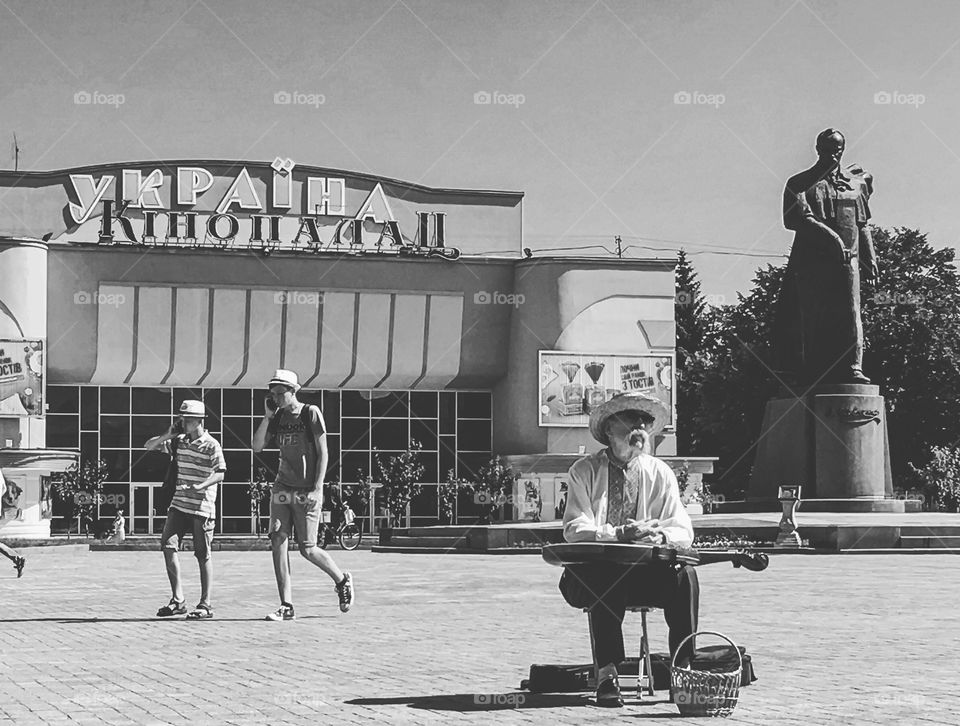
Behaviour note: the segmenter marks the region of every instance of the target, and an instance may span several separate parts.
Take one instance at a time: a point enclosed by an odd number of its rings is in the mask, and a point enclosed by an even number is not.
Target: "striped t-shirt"
[[[206,430],[202,435],[192,441],[185,435],[178,435],[177,451],[178,483],[170,507],[186,513],[211,518],[215,516],[215,504],[218,493],[218,485],[213,485],[201,491],[194,489],[193,485],[204,481],[214,472],[227,470],[221,446]],[[171,449],[169,440],[163,443],[163,449],[168,455]]]

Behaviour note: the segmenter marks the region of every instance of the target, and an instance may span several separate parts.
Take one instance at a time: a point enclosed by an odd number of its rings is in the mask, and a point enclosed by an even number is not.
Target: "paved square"
[[[611,722],[684,723],[665,694],[614,713],[589,705],[587,695],[527,695],[519,707],[484,705],[485,696],[514,694],[532,662],[574,663],[590,660],[585,616],[565,604],[555,586],[560,572],[535,556],[401,555],[332,551],[342,566],[355,574],[358,604],[348,615],[339,614],[331,582],[294,554],[294,597],[299,620],[289,623],[265,623],[261,617],[276,606],[274,579],[268,552],[215,552],[214,622],[160,621],[151,616],[169,598],[160,552],[91,553],[66,547],[29,551],[28,567],[21,581],[0,562],[0,648],[0,723],[165,724],[442,724],[573,724]],[[955,651],[960,628],[958,558],[947,556],[776,556],[765,573],[750,573],[723,565],[701,567],[701,627],[727,633],[752,653],[759,680],[743,691],[730,724],[960,724],[960,678]],[[188,552],[183,558],[190,606],[199,591],[195,563]],[[655,650],[666,650],[666,630],[661,618],[652,618],[651,636]],[[639,631],[636,616],[627,616],[628,653]]]

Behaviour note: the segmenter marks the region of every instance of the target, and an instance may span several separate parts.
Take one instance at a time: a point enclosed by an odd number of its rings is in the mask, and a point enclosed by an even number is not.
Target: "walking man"
[[[320,409],[315,406],[307,406],[296,398],[296,394],[300,389],[297,373],[279,368],[269,383],[270,395],[264,401],[265,415],[254,435],[252,445],[254,452],[261,452],[272,439],[280,451],[277,477],[272,486],[270,512],[270,534],[274,566],[281,607],[266,616],[267,621],[294,620],[288,545],[289,537],[294,534],[302,556],[325,572],[334,581],[341,612],[347,613],[354,601],[353,586],[351,574],[342,572],[330,555],[316,545],[322,506],[324,480],[328,459],[325,425]]]
[[[12,562],[17,572],[17,578],[21,577],[26,561],[24,557],[19,554],[16,550],[0,542],[0,553]],[[7,497],[8,486],[0,469],[0,489],[4,492],[3,496]],[[2,514],[6,515],[6,509]]]
[[[172,455],[177,469],[177,485],[167,515],[161,540],[172,596],[169,604],[157,610],[157,617],[167,617],[186,613],[178,554],[181,540],[188,531],[192,533],[194,553],[199,565],[201,585],[201,598],[195,609],[187,614],[187,619],[196,620],[213,618],[210,597],[212,575],[211,548],[215,523],[215,506],[219,483],[223,481],[226,465],[221,446],[204,428],[205,407],[202,401],[185,400],[180,407],[180,418],[164,433],[148,440],[144,447],[149,450],[159,450]]]

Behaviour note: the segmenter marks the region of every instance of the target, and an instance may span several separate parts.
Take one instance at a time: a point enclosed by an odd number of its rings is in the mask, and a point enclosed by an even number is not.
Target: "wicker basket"
[[[742,677],[743,663],[739,648],[725,635],[712,631],[700,631],[689,636],[682,641],[671,662],[671,695],[682,716],[698,716],[725,717],[730,715],[735,708],[738,700]],[[719,672],[702,671],[691,668],[681,668],[676,666],[677,653],[688,640],[699,635],[713,635],[724,639],[730,644],[737,656],[738,667],[735,671]]]

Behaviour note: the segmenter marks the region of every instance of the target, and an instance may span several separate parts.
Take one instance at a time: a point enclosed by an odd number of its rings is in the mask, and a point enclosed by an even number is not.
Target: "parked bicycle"
[[[318,532],[318,545],[325,549],[336,540],[343,550],[354,550],[358,548],[362,540],[363,534],[361,520],[357,520],[354,513],[348,506],[344,506],[338,513],[338,522],[334,525],[333,520],[334,511],[327,510],[321,511],[321,521]]]

